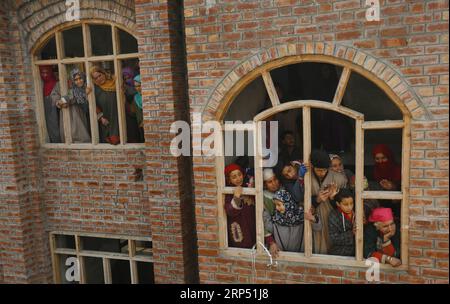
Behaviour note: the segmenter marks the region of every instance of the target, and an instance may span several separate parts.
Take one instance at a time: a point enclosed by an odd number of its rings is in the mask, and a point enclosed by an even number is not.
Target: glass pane
[[[112,55],[113,54],[112,31],[111,27],[108,25],[89,25],[91,36],[91,44],[93,56]]]
[[[68,85],[68,93],[63,97],[64,105],[69,108],[73,144],[74,143],[91,143],[91,135],[90,118],[88,96],[86,90],[87,87],[85,65],[83,64],[72,64],[66,66]]]
[[[145,141],[144,136],[143,108],[139,61],[138,59],[131,59],[129,60],[125,60],[121,62],[122,70],[122,76],[125,100],[125,108],[127,132],[127,143],[142,143]]]
[[[234,181],[230,179],[230,175],[236,175],[231,172],[225,177],[226,181],[226,185],[231,187],[238,186],[237,182],[244,187],[254,187],[254,137],[253,132],[243,131],[226,131],[224,134],[225,167],[234,164],[239,165],[243,171],[242,179]]]
[[[366,121],[389,120],[403,120],[403,115],[397,107],[382,90],[370,81],[356,72],[352,72],[343,98],[342,105],[364,114]]]
[[[38,59],[42,60],[57,59],[56,40],[54,36],[40,49],[42,50],[38,51]]]
[[[380,200],[367,199],[364,203],[364,249],[363,254],[364,258],[375,258],[382,262],[383,255],[390,256],[386,260],[387,265],[395,266],[399,264],[401,259],[401,229],[400,220],[396,216],[392,216],[392,209],[391,208],[396,206],[400,210],[401,201],[392,201],[388,204]],[[387,208],[391,209],[391,211],[387,210],[382,211],[377,207]],[[387,234],[388,241],[385,242],[384,238],[381,237]],[[376,222],[375,219],[377,218],[383,219]],[[383,242],[387,245],[380,246]],[[390,244],[386,243],[390,241]]]
[[[104,277],[103,262],[101,258],[87,257],[83,257],[84,265],[85,272],[86,276],[85,280],[87,284],[104,284]]]
[[[61,137],[62,138],[61,134],[63,134],[63,124],[62,117],[60,109],[55,105],[59,102],[61,98],[60,86],[59,82],[58,65],[49,66],[39,66],[40,75],[42,83],[42,90],[44,106],[44,112],[49,143],[62,143]]]
[[[108,61],[108,62],[95,63],[93,67],[90,70],[91,78],[94,83],[94,89],[93,91],[95,95],[98,118],[100,143],[108,143],[114,145],[120,144],[119,120],[118,115],[117,99],[114,66],[113,62]]]
[[[137,39],[128,33],[120,29],[117,29],[118,31],[120,47],[120,53],[123,54],[134,53],[138,53],[138,46]]]
[[[234,122],[239,120],[244,122],[248,121],[252,121],[254,117],[259,113],[271,107],[272,105],[270,100],[262,78],[258,77],[245,87],[234,100],[230,106],[224,118],[224,121],[229,121]]]
[[[152,242],[150,241],[135,241],[136,251],[136,255],[139,256],[146,256],[150,257],[153,255],[152,252]]]
[[[323,63],[305,62],[286,66],[270,71],[275,84],[279,89],[280,101],[281,103],[290,101],[301,100],[316,100],[328,102],[332,102],[339,82],[342,71],[341,67]]]
[[[153,263],[136,262],[137,264],[138,276],[138,280],[139,284],[154,284],[154,274]]]
[[[75,238],[73,235],[55,235],[55,239],[56,245],[57,248],[74,249],[76,249]]]
[[[402,129],[389,129],[387,130],[369,130],[365,131],[365,154],[364,158],[365,162],[365,169],[364,173],[369,182],[369,189],[372,191],[401,191],[401,179],[402,133]]]
[[[131,284],[131,277],[130,262],[127,260],[110,260],[111,269],[112,281],[113,284]]]
[[[123,253],[128,254],[128,240],[122,239],[111,239],[91,237],[81,237],[82,249],[90,251],[99,251],[119,253]]]
[[[354,120],[337,112],[319,109],[311,109],[311,123],[312,149],[323,149],[330,153],[344,155],[342,154],[354,153],[349,155],[354,156],[355,140],[355,125]]]
[[[59,272],[59,276],[61,280],[61,284],[79,284],[79,272],[78,266],[80,264],[76,262],[76,256],[68,255],[57,255],[57,260]],[[68,264],[68,266],[66,266],[66,261]]]
[[[84,57],[83,34],[81,25],[64,31],[62,33],[64,45],[65,58]]]

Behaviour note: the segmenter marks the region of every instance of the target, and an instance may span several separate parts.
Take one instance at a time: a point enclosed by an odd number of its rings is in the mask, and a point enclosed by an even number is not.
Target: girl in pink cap
[[[394,222],[393,214],[391,208],[375,208],[372,212],[368,219],[369,223],[365,228],[364,233],[364,258],[374,258],[379,262],[385,264],[389,264],[394,267],[401,266],[400,253],[400,234]]]

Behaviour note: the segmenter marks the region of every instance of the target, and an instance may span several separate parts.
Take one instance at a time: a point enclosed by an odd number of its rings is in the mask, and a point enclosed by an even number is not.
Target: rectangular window
[[[50,240],[54,279],[56,284],[142,284],[150,284],[154,283],[152,241],[151,237],[137,237],[65,232],[50,232]]]

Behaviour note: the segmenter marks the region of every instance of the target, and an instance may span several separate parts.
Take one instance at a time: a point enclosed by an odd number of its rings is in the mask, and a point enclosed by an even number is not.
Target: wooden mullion
[[[113,48],[114,62],[114,67],[116,78],[116,93],[118,112],[119,127],[120,139],[121,144],[124,145],[127,143],[127,130],[125,114],[125,102],[124,93],[122,89],[123,88],[122,67],[120,63],[116,57],[119,54],[118,45],[117,28],[114,26],[111,27],[112,33]]]
[[[262,122],[258,121],[256,124],[256,134],[253,134],[254,142],[254,160],[255,182],[255,191],[256,215],[256,239],[257,243],[256,247],[258,254],[263,254],[264,250],[260,244],[264,244],[264,227],[263,216],[264,208],[263,185],[263,160],[262,153],[263,149],[262,132]]]
[[[351,74],[351,70],[349,67],[345,67],[343,71],[333,100],[333,105],[338,106],[340,106],[341,103],[345,93],[349,79]]]
[[[355,173],[355,202],[356,224],[356,261],[363,261],[363,224],[364,202],[362,197],[363,189],[364,163],[364,131],[362,128],[363,120],[356,120],[356,150]]]
[[[376,121],[364,122],[362,126],[363,129],[368,130],[390,129],[397,129],[402,128],[405,126],[405,122],[402,120],[388,120],[384,121]]]
[[[137,262],[133,260],[131,260],[129,261],[130,265],[130,270],[131,280],[131,284],[139,284],[138,272],[137,267]]]
[[[98,145],[99,143],[99,127],[97,117],[96,105],[95,88],[92,78],[90,73],[91,63],[87,62],[85,62],[86,76],[87,86],[89,86],[92,90],[88,97],[91,131],[91,141],[93,145]]]
[[[222,250],[228,247],[227,232],[227,221],[225,209],[224,192],[225,184],[224,169],[225,159],[223,155],[225,153],[221,153],[220,155],[215,157],[216,169],[216,180],[218,188],[217,191],[218,215],[219,219],[219,245]],[[223,132],[220,132],[220,137],[219,139],[222,143],[224,139],[223,136]],[[193,149],[196,149],[195,145]],[[195,128],[197,126],[192,126]]]
[[[262,77],[264,81],[265,85],[267,91],[273,107],[275,107],[279,105],[280,103],[279,97],[272,79],[270,72],[266,71],[262,72]]]
[[[54,234],[50,233],[49,238],[51,254],[51,257],[53,269],[53,279],[55,284],[61,284],[60,269],[60,257],[55,253],[56,249],[56,237]]]
[[[86,273],[84,265],[84,260],[81,254],[80,253],[82,248],[81,241],[81,237],[78,235],[74,235],[75,239],[76,251],[76,256],[78,263],[80,280],[80,284],[85,284],[86,282]]]
[[[309,159],[311,152],[311,107],[303,107],[303,156],[305,160]],[[309,169],[304,178],[305,193],[304,194],[304,210],[310,210],[311,208],[312,185],[311,180],[312,177],[311,172]],[[312,229],[310,221],[304,221],[304,233],[305,255],[308,258],[312,256]]]
[[[102,258],[104,275],[104,283],[107,284],[112,284],[112,277],[111,270],[110,259],[106,258]]]
[[[45,110],[44,103],[42,82],[41,80],[39,67],[35,64],[33,65],[34,81],[34,85],[37,92],[36,98],[37,102],[37,112],[38,122],[40,141],[41,147],[50,142],[47,129],[46,122]]]
[[[402,171],[401,190],[402,192],[401,211],[401,260],[403,265],[408,265],[408,253],[409,231],[409,209],[406,203],[409,197],[409,189],[410,185],[409,182],[410,162],[411,140],[410,121],[410,117],[405,116],[405,127],[403,128],[402,141]]]
[[[59,80],[61,97],[67,95],[68,91],[66,65],[62,64],[60,60],[64,57],[64,43],[61,32],[56,32],[56,39],[57,55],[59,62],[58,63]],[[72,137],[70,115],[70,108],[68,107],[63,109],[59,112],[63,115],[63,124],[64,138],[63,142],[66,144],[72,144]]]

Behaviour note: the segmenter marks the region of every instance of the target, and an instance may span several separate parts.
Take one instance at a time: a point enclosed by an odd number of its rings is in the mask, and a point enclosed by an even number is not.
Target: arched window
[[[144,141],[142,103],[142,96],[140,92],[140,71],[137,39],[126,30],[112,23],[96,21],[83,21],[60,27],[40,40],[33,52],[33,72],[36,95],[39,130],[41,145],[48,148],[85,148],[142,147]]]
[[[306,221],[302,237],[304,246],[297,252],[281,252],[279,260],[366,267],[364,256],[364,206],[370,201],[377,200],[379,205],[392,208],[400,231],[402,264],[407,265],[409,169],[410,141],[410,117],[406,108],[388,86],[367,71],[349,62],[326,56],[309,55],[302,57],[289,57],[269,63],[244,76],[226,96],[217,118],[222,121],[224,128],[223,145],[226,152],[228,143],[237,144],[236,136],[232,137],[229,133],[245,130],[249,136],[246,145],[254,149],[244,149],[238,154],[217,157],[217,167],[220,245],[224,253],[233,256],[251,256],[249,249],[235,248],[230,245],[229,225],[224,207],[227,198],[234,194],[234,188],[227,184],[224,175],[226,166],[237,161],[243,164],[242,155],[247,162],[245,171],[254,172],[254,186],[243,187],[243,195],[250,197],[256,202],[256,251],[262,258],[266,253],[263,244],[267,233],[263,218],[265,187],[263,178],[264,162],[262,150],[267,147],[266,123],[275,120],[278,124],[279,145],[283,145],[283,135],[290,133],[295,144],[291,150],[294,158],[308,163],[312,150],[320,149],[339,156],[348,172],[347,181],[351,185],[355,198],[355,213],[354,255],[344,256],[321,252],[315,247],[311,222]],[[392,152],[393,159],[401,169],[401,180],[390,189],[383,188],[375,177],[373,149],[377,144],[386,144]],[[314,204],[313,170],[308,171],[304,178],[304,210],[309,210]],[[244,126],[233,125],[229,122],[249,120],[253,122]],[[273,167],[280,181],[283,175],[282,168]]]

